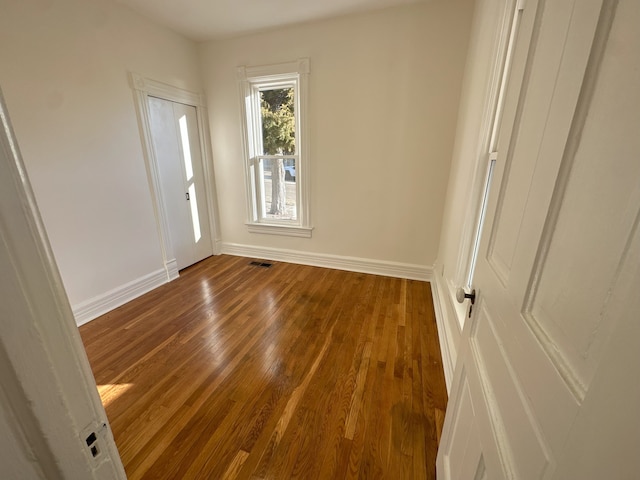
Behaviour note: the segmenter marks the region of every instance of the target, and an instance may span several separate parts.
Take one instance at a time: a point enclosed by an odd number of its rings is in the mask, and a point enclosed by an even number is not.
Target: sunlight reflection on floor
[[[116,399],[135,384],[129,383],[123,383],[121,384],[112,384],[98,385],[98,391],[101,398],[102,402],[105,407],[109,405],[112,401]]]

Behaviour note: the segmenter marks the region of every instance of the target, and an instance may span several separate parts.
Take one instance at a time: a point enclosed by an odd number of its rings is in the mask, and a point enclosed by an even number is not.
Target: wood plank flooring
[[[435,460],[447,399],[429,283],[276,262],[269,269],[249,265],[249,259],[222,255],[210,258],[181,272],[181,277],[79,328],[129,479],[353,479],[435,479]]]

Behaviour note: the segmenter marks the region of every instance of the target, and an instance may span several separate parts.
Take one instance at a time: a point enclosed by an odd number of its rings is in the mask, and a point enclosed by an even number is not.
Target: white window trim
[[[302,58],[292,62],[261,66],[242,66],[237,68],[237,79],[239,84],[242,121],[243,145],[243,165],[245,181],[248,232],[255,233],[274,234],[310,238],[312,232],[310,208],[310,163],[307,114],[308,108],[308,78],[310,70],[308,58]],[[267,222],[260,219],[257,210],[255,180],[251,174],[250,159],[259,156],[254,146],[256,141],[250,134],[247,123],[247,111],[248,103],[246,99],[251,97],[255,83],[276,82],[291,80],[292,75],[297,77],[296,106],[296,120],[298,124],[296,143],[296,155],[288,155],[287,158],[296,158],[296,186],[298,195],[296,209],[297,218],[296,222],[271,220]]]

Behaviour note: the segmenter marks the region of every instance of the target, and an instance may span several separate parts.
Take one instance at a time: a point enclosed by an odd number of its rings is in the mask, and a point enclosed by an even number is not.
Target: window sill
[[[284,225],[251,223],[247,223],[248,231],[251,233],[255,233],[277,235],[311,238],[313,227],[307,227]]]

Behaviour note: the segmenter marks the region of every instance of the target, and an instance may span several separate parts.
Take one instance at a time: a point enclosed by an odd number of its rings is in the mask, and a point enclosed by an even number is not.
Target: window
[[[311,233],[308,198],[309,172],[306,127],[306,84],[309,71],[309,59],[301,59],[295,62],[268,66],[238,68],[244,117],[245,168],[248,218],[247,224],[250,232],[310,237]]]

